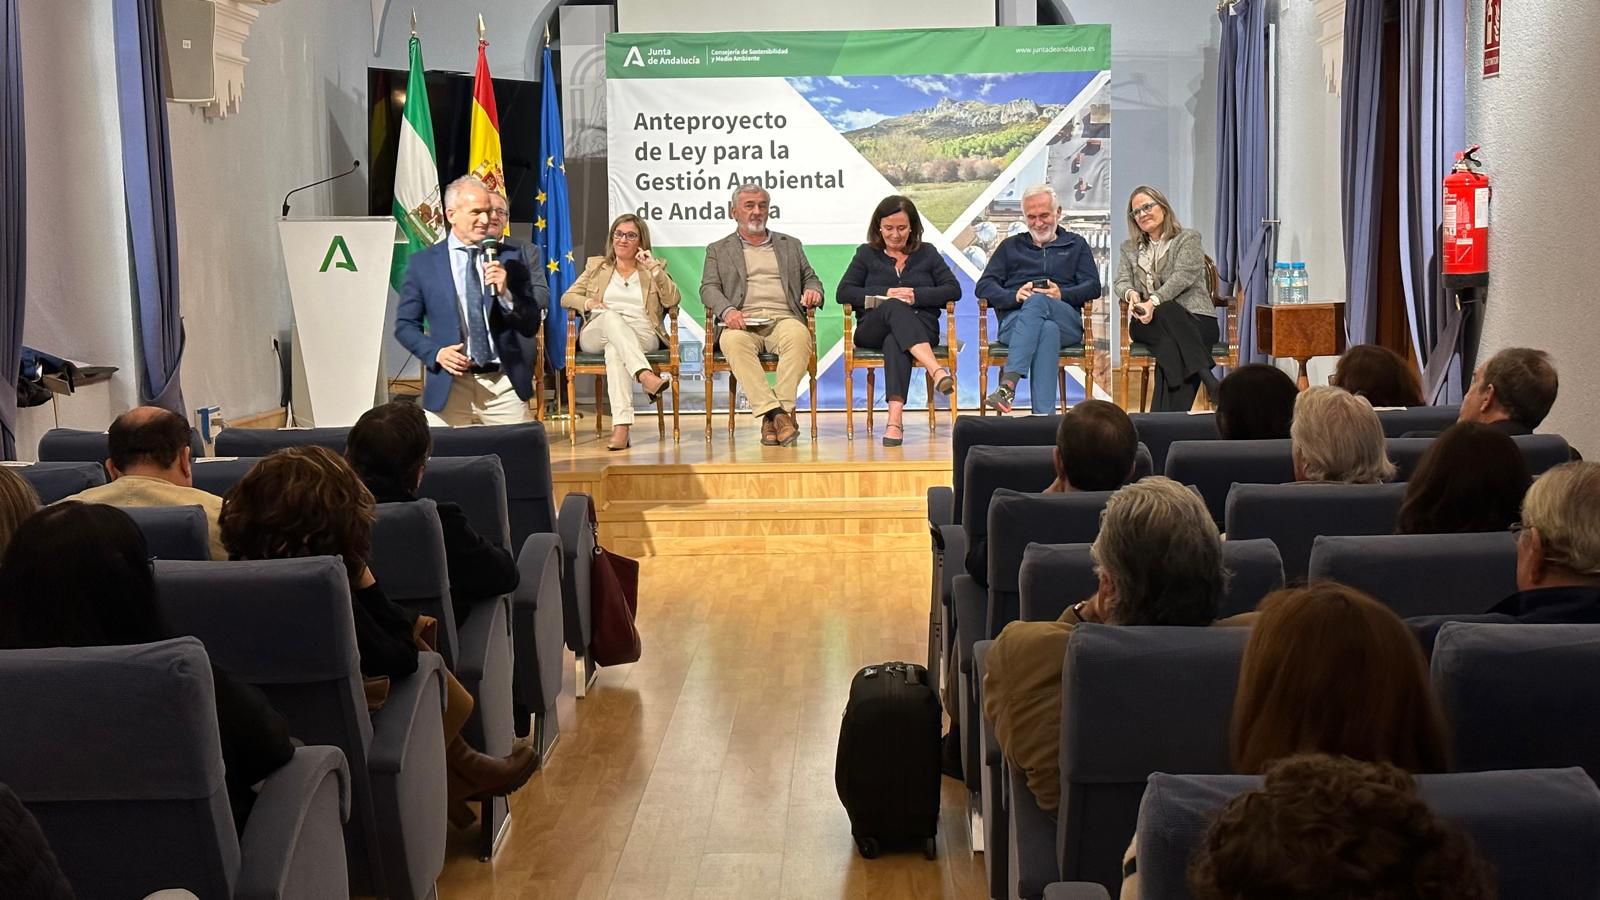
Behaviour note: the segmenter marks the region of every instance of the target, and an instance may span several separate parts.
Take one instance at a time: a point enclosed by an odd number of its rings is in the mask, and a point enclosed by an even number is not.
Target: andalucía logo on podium
[[[330,242],[319,269],[319,273],[326,273],[330,267],[346,270],[352,272],[357,272],[358,270],[345,239],[342,234],[335,234]],[[340,257],[338,262],[334,262],[336,254]]]

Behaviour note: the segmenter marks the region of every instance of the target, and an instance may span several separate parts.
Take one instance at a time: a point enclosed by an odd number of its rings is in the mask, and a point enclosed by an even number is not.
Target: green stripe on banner
[[[856,250],[856,246],[836,245],[807,245],[804,252],[824,286],[825,302],[817,317],[817,336],[819,357],[824,357],[841,342],[843,333],[843,313],[834,296],[835,289]],[[705,309],[699,298],[699,285],[703,272],[705,252],[704,247],[653,247],[651,252],[667,261],[669,272],[680,289],[682,309],[697,323],[704,323]]]
[[[809,75],[940,74],[1010,72],[1095,71],[1110,68],[1110,28],[1105,25],[815,32],[721,33],[698,35],[649,33],[606,36],[607,78],[774,77]]]

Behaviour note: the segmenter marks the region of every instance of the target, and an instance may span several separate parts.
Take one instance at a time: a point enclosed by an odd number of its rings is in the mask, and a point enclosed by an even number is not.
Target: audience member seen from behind
[[[577,345],[584,353],[603,353],[606,365],[606,382],[614,427],[608,450],[628,449],[634,416],[632,385],[637,382],[652,403],[670,386],[670,378],[656,374],[644,353],[669,345],[670,335],[663,322],[677,315],[680,291],[667,271],[667,261],[652,255],[649,229],[644,220],[630,213],[617,217],[611,225],[604,255],[589,258],[581,275],[560,298],[561,305],[576,312],[582,319]]]
[[[866,243],[860,245],[837,286],[837,301],[852,308],[858,318],[853,337],[855,347],[883,350],[884,388],[889,414],[883,438],[884,447],[900,446],[903,440],[903,414],[914,362],[933,377],[935,389],[949,397],[956,388],[952,373],[940,363],[932,348],[939,338],[941,310],[962,295],[960,286],[937,248],[922,241],[923,223],[913,201],[897,194],[879,202],[869,222]],[[873,308],[867,309],[868,296],[884,298]]]
[[[109,505],[64,501],[37,512],[15,534],[0,569],[0,649],[113,646],[151,643],[177,636],[163,622],[146,542],[142,531],[124,511]],[[213,664],[213,683],[226,784],[236,826],[241,832],[255,799],[252,787],[291,759],[293,751],[287,724],[256,687],[237,681]]]
[[[133,409],[115,419],[108,431],[108,459],[105,465],[113,481],[83,491],[66,499],[130,508],[199,505],[207,518],[211,559],[227,559],[218,522],[223,498],[192,487],[190,428],[181,416],[162,408],[146,406]]]
[[[377,503],[415,502],[432,448],[431,434],[424,412],[412,402],[389,402],[365,412],[347,436],[346,457]],[[435,502],[444,540],[453,610],[458,624],[463,624],[474,602],[510,593],[519,585],[519,571],[510,552],[475,533],[460,505],[447,501]]]
[[[278,450],[258,463],[227,495],[221,521],[224,537],[232,559],[265,559],[332,556],[342,559],[349,577],[361,673],[371,679],[402,677],[416,672],[419,648],[427,645],[426,637],[438,624],[387,599],[367,564],[376,501],[344,458],[321,446],[300,446]],[[443,714],[452,822],[468,826],[472,819],[466,800],[509,794],[527,781],[538,763],[532,743],[519,742],[511,755],[503,758],[490,757],[472,748],[460,734],[475,701],[451,674],[446,678],[448,693]],[[382,687],[368,693],[377,695],[387,694]]]
[[[1409,482],[1398,519],[1397,534],[1438,534],[1501,531],[1518,521],[1521,504],[1532,481],[1523,455],[1510,436],[1490,426],[1464,421],[1446,430],[1425,452]]]
[[[1262,600],[1243,656],[1232,716],[1231,747],[1235,772],[1250,774],[1262,773],[1275,761],[1300,754],[1322,753],[1391,764],[1417,774],[1449,771],[1449,745],[1444,715],[1430,687],[1427,663],[1410,629],[1392,610],[1362,592],[1334,582],[1320,582],[1307,587],[1284,589]],[[1125,855],[1121,900],[1136,900],[1140,897],[1134,844]]]
[[[0,466],[0,555],[4,552],[23,521],[39,509],[40,500],[32,485],[10,467]]]
[[[1091,554],[1100,582],[1095,595],[1068,608],[1056,622],[1013,622],[1005,627],[989,651],[982,690],[985,715],[994,723],[996,736],[1007,761],[1022,771],[1038,805],[1048,812],[1059,807],[1059,761],[1061,686],[1064,655],[1072,629],[1080,622],[1132,625],[1206,626],[1215,618],[1225,582],[1219,533],[1202,500],[1191,489],[1164,477],[1154,475],[1122,488],[1108,500]]]
[[[1294,380],[1275,365],[1249,364],[1237,368],[1221,380],[1215,394],[1215,422],[1220,437],[1225,440],[1288,439],[1299,390]]]
[[[1100,275],[1091,249],[1083,238],[1058,225],[1063,211],[1055,189],[1046,183],[1027,188],[1020,199],[1027,231],[1005,238],[996,248],[975,287],[975,294],[994,310],[999,324],[995,340],[1008,348],[998,388],[982,401],[1002,413],[1011,413],[1018,383],[1024,377],[1030,378],[1030,405],[1034,415],[1045,415],[1055,411],[1060,350],[1083,341],[1083,306],[1102,295]]]
[[[1600,463],[1576,462],[1554,467],[1534,482],[1524,499],[1517,541],[1517,582],[1519,591],[1490,610],[1525,622],[1588,624],[1600,623],[1600,508]]]
[[[1386,457],[1387,445],[1381,422],[1372,407],[1365,399],[1331,386],[1311,387],[1297,396],[1290,434],[1296,480],[1302,482],[1325,482],[1355,484],[1377,484],[1393,479],[1397,467]]]
[[[1413,367],[1401,356],[1388,348],[1375,344],[1361,344],[1348,349],[1338,360],[1330,384],[1365,398],[1373,407],[1408,407],[1424,405],[1419,377]]]
[[[1543,351],[1525,348],[1508,348],[1497,353],[1475,371],[1471,385],[1461,404],[1459,421],[1479,422],[1496,428],[1512,436],[1532,434],[1541,424],[1556,400],[1560,383],[1551,356]]]
[[[1274,760],[1301,753],[1325,753],[1392,764],[1417,774],[1449,771],[1448,740],[1443,712],[1430,687],[1426,661],[1409,628],[1391,609],[1359,590],[1331,581],[1277,591],[1262,600],[1243,656],[1232,718],[1231,745],[1236,772],[1260,773]]]
[[[1311,897],[1370,900],[1493,900],[1497,895],[1493,869],[1476,852],[1467,835],[1437,817],[1423,801],[1411,776],[1393,765],[1311,754],[1287,758],[1269,767],[1262,787],[1229,800],[1201,843],[1188,871],[1188,885],[1196,900],[1274,900]]]
[[[1053,457],[1056,477],[1041,493],[1097,492],[1117,490],[1132,478],[1137,452],[1138,441],[1136,429],[1127,414],[1113,403],[1097,400],[1087,400],[1074,405],[1060,418]],[[987,537],[980,537],[969,545],[966,561],[967,572],[982,586],[987,587]]]
[[[1130,339],[1148,346],[1156,360],[1156,388],[1151,407],[1153,411],[1189,411],[1202,382],[1214,398],[1220,383],[1212,372],[1215,362],[1211,352],[1221,333],[1200,232],[1182,226],[1163,192],[1149,186],[1139,186],[1131,194],[1126,211],[1130,237],[1121,245],[1113,295],[1126,305]]]

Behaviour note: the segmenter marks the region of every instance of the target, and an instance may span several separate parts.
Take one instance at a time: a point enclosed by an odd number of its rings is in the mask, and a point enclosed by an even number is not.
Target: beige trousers
[[[604,353],[606,364],[606,380],[613,424],[619,426],[634,424],[633,386],[640,372],[652,368],[643,353],[659,346],[659,336],[648,322],[632,318],[612,310],[599,310],[585,321],[578,335],[578,345],[584,353]]]
[[[529,419],[528,403],[518,396],[508,376],[501,372],[482,374],[471,374],[453,377],[451,389],[445,406],[439,413],[424,410],[430,426],[460,426],[476,424],[493,425],[521,423]]]
[[[738,384],[742,387],[755,415],[761,416],[780,407],[792,413],[796,410],[798,384],[808,373],[811,354],[810,332],[804,320],[795,318],[777,320],[772,325],[742,330],[724,329],[719,339],[719,346]],[[775,353],[778,357],[775,387],[769,384],[758,356],[761,352]]]

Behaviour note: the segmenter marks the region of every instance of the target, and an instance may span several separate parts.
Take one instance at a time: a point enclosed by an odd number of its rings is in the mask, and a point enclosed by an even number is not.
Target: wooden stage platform
[[[844,413],[819,413],[817,440],[810,439],[808,416],[800,415],[801,435],[795,447],[762,447],[757,426],[747,414],[739,416],[733,437],[728,436],[725,417],[718,416],[711,443],[705,442],[701,415],[683,416],[681,441],[660,437],[654,415],[640,415],[633,428],[632,446],[628,451],[607,452],[608,428],[596,435],[593,418],[579,419],[575,444],[570,442],[561,422],[549,422],[556,501],[570,491],[585,491],[595,498],[602,544],[617,552],[634,557],[717,554],[820,553],[877,552],[927,547],[926,488],[950,483],[950,419],[941,409],[937,429],[930,432],[925,414],[907,412],[904,445],[895,449],[881,446],[883,415],[878,413],[873,434],[866,431],[864,414],[856,414],[855,440],[847,440]]]

